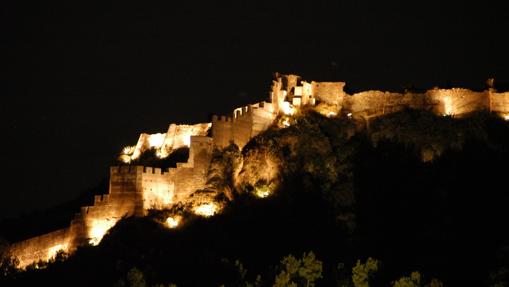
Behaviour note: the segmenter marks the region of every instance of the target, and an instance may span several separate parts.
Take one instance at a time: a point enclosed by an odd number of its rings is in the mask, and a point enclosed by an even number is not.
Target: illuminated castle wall
[[[509,92],[498,93],[491,89],[479,92],[461,88],[445,89],[434,88],[423,93],[393,93],[374,90],[361,92],[349,95],[344,91],[345,82],[305,82],[295,75],[284,75],[274,79],[271,91],[271,99],[276,112],[280,112],[289,104],[295,107],[307,105],[313,106],[322,104],[327,106],[331,109],[336,109],[336,113],[350,114],[355,119],[368,119],[400,111],[407,108],[431,111],[437,115],[444,115],[461,116],[479,110],[488,110],[506,116],[509,112]]]
[[[235,109],[232,117],[227,117],[223,116],[219,117],[214,115],[212,119],[212,132],[213,142],[216,147],[223,148],[232,143],[234,143],[241,148],[252,138],[268,128],[274,121],[277,114],[272,103],[262,102]]]
[[[240,149],[252,138],[267,129],[274,121],[277,115],[281,113],[289,113],[291,108],[308,105],[314,106],[318,100],[325,103],[333,105],[341,105],[345,94],[343,90],[345,82],[309,82],[301,81],[299,76],[293,75],[278,75],[272,84],[270,95],[271,102],[261,102],[234,109],[232,117],[220,116],[213,116],[212,121],[212,135],[214,145],[219,148],[223,148],[234,142]]]
[[[76,214],[69,227],[46,234],[15,243],[10,246],[10,253],[19,259],[21,268],[39,260],[46,261],[55,256],[58,251],[72,252],[80,245],[87,243],[94,245],[98,244],[106,232],[112,227],[124,216],[144,216],[149,209],[158,209],[167,208],[179,201],[183,201],[194,191],[204,186],[212,152],[212,138],[201,136],[191,136],[190,141],[190,152],[188,161],[184,163],[178,163],[176,168],[171,168],[166,171],[157,168],[138,166],[115,166],[110,168],[110,184],[108,194],[95,196],[93,205],[84,207]]]
[[[164,158],[179,147],[190,147],[188,161],[184,163],[177,163],[177,167],[164,170],[157,168],[129,165],[110,167],[110,185],[108,194],[95,197],[93,205],[84,207],[76,214],[69,227],[10,245],[10,254],[19,258],[21,267],[40,260],[47,260],[55,255],[59,249],[70,253],[83,243],[97,244],[106,232],[123,216],[144,216],[149,209],[159,209],[168,208],[178,202],[185,202],[194,191],[205,188],[208,170],[214,148],[222,148],[232,143],[242,148],[252,138],[270,127],[278,115],[291,115],[299,107],[308,106],[327,116],[347,116],[353,120],[369,123],[370,119],[396,112],[407,108],[427,110],[439,115],[461,116],[479,110],[488,110],[499,114],[509,120],[509,92],[498,93],[491,89],[480,92],[457,88],[451,89],[432,89],[422,93],[394,93],[378,91],[367,91],[349,95],[344,92],[345,82],[305,82],[295,75],[277,75],[270,90],[270,102],[262,102],[235,109],[231,117],[213,116],[212,122],[193,125],[170,125],[166,133],[154,134],[141,134],[136,145],[124,149],[121,159],[128,164],[142,153],[151,148],[157,149],[157,155]],[[206,137],[211,127],[212,137]]]
[[[507,93],[495,93],[491,91],[476,92],[471,90],[455,88],[453,89],[441,89],[435,88],[422,93],[393,93],[377,91],[371,91],[361,92],[353,95],[345,97],[342,108],[348,113],[352,113],[354,117],[367,119],[393,113],[408,108],[426,110],[430,111],[437,115],[442,115],[461,116],[476,111],[484,109],[494,111],[492,112],[507,113],[507,105],[502,103],[507,95]]]

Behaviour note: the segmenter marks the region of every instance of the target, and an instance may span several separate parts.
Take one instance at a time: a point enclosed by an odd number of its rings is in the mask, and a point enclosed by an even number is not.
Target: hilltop
[[[88,267],[102,275],[105,281],[88,278],[90,284],[112,284],[118,280],[129,280],[130,270],[152,283],[176,282],[185,286],[230,283],[236,275],[225,273],[223,263],[240,272],[243,281],[247,280],[242,262],[254,269],[270,286],[284,266],[278,267],[278,260],[289,254],[298,255],[306,252],[302,260],[318,268],[318,260],[328,267],[320,272],[326,285],[351,278],[353,284],[361,284],[345,274],[361,269],[354,260],[374,257],[379,259],[366,261],[378,269],[381,261],[385,266],[378,280],[386,284],[415,270],[454,284],[476,281],[480,284],[505,276],[502,271],[490,277],[500,267],[496,257],[507,244],[505,230],[498,228],[507,217],[503,207],[509,198],[498,188],[504,184],[503,168],[508,158],[509,143],[508,139],[509,93],[499,93],[491,87],[483,92],[458,88],[399,93],[368,91],[347,95],[344,82],[307,82],[294,75],[276,75],[270,93],[270,100],[234,109],[232,117],[213,116],[211,122],[192,125],[170,124],[166,133],[141,134],[136,145],[124,147],[110,171],[108,189],[103,186],[84,194],[82,198],[46,213],[45,218],[51,220],[65,214],[53,224],[43,224],[35,229],[15,234],[16,223],[35,224],[33,217],[4,224],[8,238],[14,241],[2,248],[2,267],[9,276],[19,276],[19,280],[42,280],[40,276],[83,276],[75,264],[92,264]],[[173,253],[187,263],[173,267],[174,272],[162,272],[162,258]],[[304,280],[302,275],[280,274],[285,282]],[[480,262],[492,262],[492,266],[468,265],[466,255]],[[105,256],[104,265],[97,271],[94,256]],[[189,277],[196,263],[199,267],[200,278]],[[8,271],[15,266],[28,270],[22,273]],[[480,233],[471,234],[471,224],[478,225]],[[466,270],[474,276],[466,280],[460,275]],[[479,250],[471,248],[474,241],[482,245]],[[415,273],[407,280],[418,280]],[[284,263],[296,259],[287,256]]]

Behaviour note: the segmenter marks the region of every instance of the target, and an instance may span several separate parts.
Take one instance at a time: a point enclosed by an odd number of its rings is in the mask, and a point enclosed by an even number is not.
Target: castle
[[[369,125],[371,119],[409,108],[427,110],[439,115],[462,116],[478,110],[487,110],[496,113],[509,120],[509,92],[499,93],[492,89],[480,92],[460,88],[446,89],[432,89],[422,93],[396,93],[377,91],[367,91],[349,95],[344,90],[345,82],[307,82],[295,75],[276,75],[271,88],[269,102],[264,101],[235,109],[231,116],[212,116],[212,122],[193,125],[179,125],[171,124],[167,132],[158,134],[141,134],[136,145],[123,149],[120,159],[128,165],[110,167],[110,177],[109,190],[107,194],[95,196],[93,206],[83,206],[67,227],[53,232],[11,244],[9,248],[9,254],[19,259],[19,267],[23,268],[34,262],[50,260],[59,251],[73,252],[78,246],[88,243],[95,245],[99,243],[105,233],[124,216],[146,216],[148,209],[161,209],[168,208],[179,202],[184,202],[197,190],[204,188],[213,150],[223,148],[233,143],[240,148],[245,146],[249,140],[273,125],[278,116],[290,117],[303,106],[310,107],[328,117],[346,117]],[[139,166],[129,164],[149,149],[155,149],[158,157],[164,158],[181,147],[189,147],[189,156],[187,162],[177,163],[176,167],[165,170],[158,168]]]

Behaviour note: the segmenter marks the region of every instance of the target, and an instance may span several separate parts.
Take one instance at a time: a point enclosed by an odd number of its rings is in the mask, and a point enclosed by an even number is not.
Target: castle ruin
[[[179,202],[185,202],[194,191],[204,188],[213,150],[223,148],[233,143],[240,148],[244,147],[250,139],[264,131],[274,123],[276,118],[281,115],[290,116],[301,107],[310,107],[328,117],[345,116],[353,120],[368,123],[371,119],[410,108],[430,111],[437,115],[460,117],[479,110],[486,110],[496,113],[509,121],[509,92],[499,93],[492,89],[480,92],[460,88],[446,89],[435,88],[422,93],[395,93],[379,91],[366,91],[349,95],[344,90],[345,82],[307,82],[295,75],[281,75],[277,74],[272,84],[268,102],[264,101],[235,109],[231,116],[212,116],[212,123],[203,123],[195,125],[179,125],[171,124],[167,132],[158,134],[141,134],[136,145],[123,150],[120,159],[128,164],[150,148],[156,149],[158,157],[164,158],[180,147],[189,147],[189,157],[187,161],[167,170],[156,168],[132,165],[114,166],[110,168],[110,177],[109,190],[107,194],[95,196],[93,205],[82,207],[67,227],[53,232],[11,244],[9,248],[9,254],[18,258],[21,268],[40,260],[46,261],[53,257],[60,250],[72,252],[79,246],[87,243],[95,245],[99,243],[105,233],[124,216],[145,216],[149,209],[162,209],[169,208]]]

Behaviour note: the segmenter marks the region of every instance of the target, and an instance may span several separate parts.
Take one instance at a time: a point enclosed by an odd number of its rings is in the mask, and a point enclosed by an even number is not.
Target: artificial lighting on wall
[[[281,108],[282,112],[286,115],[293,115],[295,113],[295,109],[289,102],[285,101],[282,104]]]
[[[163,159],[169,156],[169,153],[164,149],[159,149],[156,151],[156,155],[159,159]]]
[[[181,221],[181,217],[179,216],[171,216],[166,219],[166,223],[167,227],[171,228],[175,228],[179,225]]]
[[[451,97],[448,97],[448,96],[444,98],[444,115],[453,115],[453,110],[452,101]]]
[[[254,193],[258,198],[265,198],[269,196],[270,194],[270,190],[268,189],[256,189]]]
[[[108,230],[115,225],[116,221],[111,219],[103,219],[99,220],[93,219],[91,222],[89,230],[89,243],[94,246],[98,245]]]
[[[66,243],[62,243],[53,246],[48,249],[47,256],[48,260],[54,258],[57,254],[57,253],[61,251],[66,252],[68,251],[68,244]]]
[[[129,164],[131,161],[132,160],[130,156],[128,155],[123,154],[119,156],[119,160],[123,162],[124,163]]]
[[[123,162],[128,164],[129,163],[132,161],[132,156],[136,148],[136,146],[127,146],[123,148],[120,157],[119,155],[119,160]]]
[[[122,149],[122,154],[127,155],[131,155],[133,154],[136,147],[134,146],[127,146]]]
[[[208,217],[212,216],[217,213],[218,209],[218,206],[214,203],[205,203],[207,204],[202,204],[200,205],[194,209],[194,213],[201,216]]]
[[[147,139],[150,148],[157,148],[161,147],[164,142],[166,135],[165,133],[155,133],[157,134],[153,134],[149,135],[148,140]]]

